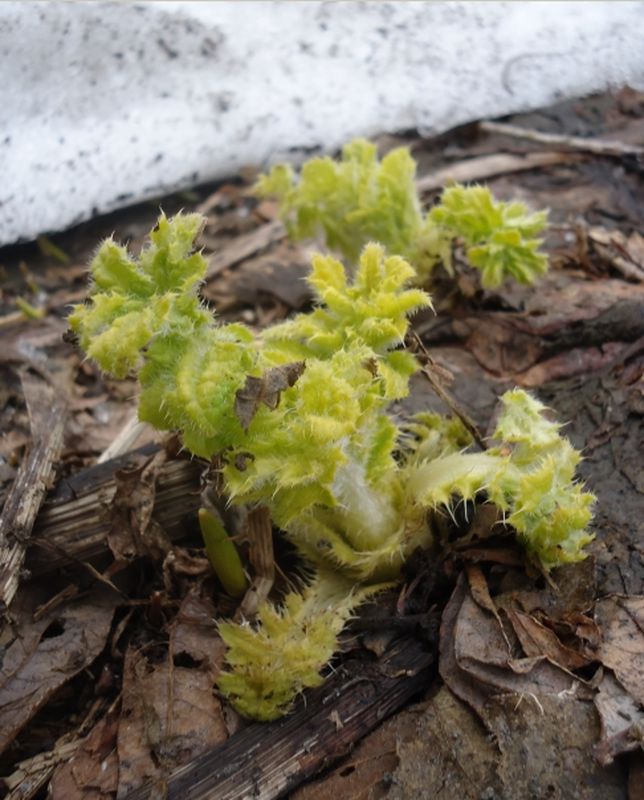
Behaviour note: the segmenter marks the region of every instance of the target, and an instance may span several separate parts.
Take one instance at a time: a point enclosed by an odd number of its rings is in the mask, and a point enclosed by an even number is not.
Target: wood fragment
[[[250,510],[247,520],[247,530],[249,545],[249,559],[253,573],[252,584],[246,593],[240,606],[240,613],[244,618],[254,617],[261,603],[266,600],[273,586],[275,574],[271,515],[268,508],[263,506]]]
[[[581,160],[581,155],[568,152],[538,152],[519,155],[503,153],[482,156],[460,161],[422,177],[417,182],[418,191],[422,193],[441,189],[450,182],[468,183],[482,180],[501,175],[530,170]]]
[[[349,751],[353,745],[428,684],[433,656],[417,639],[399,639],[377,665],[354,662],[346,664],[319,689],[309,693],[294,713],[274,723],[255,723],[171,775],[164,789],[167,800],[239,800],[252,797],[256,800],[270,800],[283,796],[305,780]],[[148,800],[152,786],[147,784],[128,795],[125,800]]]
[[[20,466],[0,517],[0,610],[5,611],[12,601],[19,586],[22,569],[33,526],[46,492],[54,478],[54,465],[62,449],[64,427],[68,405],[65,393],[53,382],[53,378],[46,380],[30,371],[25,371],[20,375],[31,426],[31,445]]]
[[[159,451],[159,446],[151,444],[105,463],[91,467],[62,480],[43,505],[35,525],[27,557],[26,565],[32,575],[39,575],[59,569],[67,564],[94,558],[108,551],[107,538],[111,525],[110,515],[106,511],[116,491],[115,472]],[[175,459],[164,464],[159,471],[153,515],[174,540],[186,535],[185,520],[196,514],[200,504],[199,493],[202,467],[198,461]]]
[[[98,464],[104,463],[132,450],[134,445],[141,435],[148,427],[147,423],[140,422],[137,413],[128,420],[109,446],[100,455],[97,460]]]
[[[627,156],[644,156],[644,147],[624,143],[619,141],[596,138],[587,138],[548,133],[509,124],[487,121],[479,123],[478,128],[486,133],[499,134],[558,147],[566,147],[599,155],[622,157]]]

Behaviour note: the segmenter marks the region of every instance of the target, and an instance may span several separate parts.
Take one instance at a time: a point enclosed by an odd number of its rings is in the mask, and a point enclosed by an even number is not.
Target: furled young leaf
[[[199,214],[175,217],[171,222],[163,214],[151,235],[151,243],[143,251],[138,261],[131,259],[124,248],[107,239],[100,248],[90,267],[93,284],[90,291],[90,304],[76,306],[69,319],[71,328],[78,334],[81,347],[106,371],[120,378],[138,366],[141,352],[156,335],[191,337],[209,323],[209,315],[201,309],[196,290],[205,273],[206,261],[199,253],[193,253],[193,242],[203,223]]]
[[[350,582],[331,575],[320,574],[317,579],[300,593],[295,591],[287,594],[280,608],[265,602],[259,609],[255,626],[225,622],[219,624],[220,635],[228,647],[227,658],[228,670],[218,677],[218,686],[242,715],[265,721],[275,719],[285,714],[298,694],[305,689],[320,685],[323,681],[321,671],[328,664],[337,648],[337,638],[352,611],[365,598],[365,592],[355,593]]]
[[[560,426],[544,417],[545,407],[528,393],[518,389],[506,393],[502,399],[504,407],[493,436],[499,445],[483,453],[463,453],[449,452],[422,463],[419,459],[420,447],[408,466],[407,490],[415,502],[436,509],[450,506],[455,499],[470,500],[483,493],[505,514],[507,523],[515,529],[527,551],[547,569],[557,565],[582,560],[585,556],[583,549],[593,538],[587,531],[594,497],[574,481],[574,473],[581,457],[568,441],[559,434]]]

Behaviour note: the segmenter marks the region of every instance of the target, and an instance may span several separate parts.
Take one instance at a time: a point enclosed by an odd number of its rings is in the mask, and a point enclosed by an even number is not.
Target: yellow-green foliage
[[[303,238],[322,233],[328,246],[338,251],[350,262],[355,263],[364,246],[371,241],[378,241],[392,254],[397,254],[410,261],[422,282],[428,280],[433,269],[440,263],[452,273],[452,247],[455,242],[463,242],[469,262],[481,272],[481,282],[486,287],[496,287],[509,277],[523,283],[531,283],[547,270],[547,257],[537,250],[542,241],[537,237],[547,224],[547,212],[530,213],[522,203],[496,202],[487,187],[454,185],[445,190],[439,203],[427,214],[423,213],[415,183],[416,165],[407,148],[396,148],[378,162],[375,144],[358,138],[344,147],[340,161],[327,157],[311,159],[304,164],[298,177],[288,165],[277,165],[266,175],[261,176],[255,187],[258,196],[274,196],[280,200],[280,212],[292,237]]]
[[[581,456],[559,432],[561,426],[545,418],[545,406],[522,390],[516,389],[502,395],[503,409],[493,436],[499,444],[483,453],[444,453],[430,460],[424,458],[420,447],[412,456],[407,466],[409,480],[407,485],[410,495],[423,505],[437,508],[449,506],[456,499],[470,500],[483,493],[503,512],[507,523],[514,528],[525,547],[546,569],[562,564],[581,560],[586,556],[582,549],[594,538],[587,532],[594,497],[573,480]]]
[[[409,554],[432,543],[432,517],[460,499],[489,500],[500,508],[531,555],[546,567],[583,558],[592,497],[573,481],[579,456],[534,398],[519,390],[506,394],[493,449],[484,453],[466,453],[470,438],[458,422],[427,413],[400,427],[387,413],[391,402],[407,395],[409,378],[419,368],[415,357],[401,348],[412,313],[431,304],[427,293],[409,286],[415,271],[399,256],[388,256],[374,243],[363,248],[353,280],[333,257],[316,256],[309,280],[318,300],[315,309],[255,336],[241,324],[221,325],[199,302],[197,290],[207,264],[191,248],[202,221],[195,214],[167,219],[163,216],[138,260],[108,240],[94,259],[89,304],[76,307],[69,321],[85,350],[107,371],[117,375],[138,371],[141,386],[139,416],[162,429],[178,429],[190,451],[205,457],[221,455],[227,492],[233,502],[264,505],[318,575],[304,594],[290,593],[280,608],[265,604],[254,623],[221,623],[221,634],[229,646],[228,669],[218,685],[242,713],[267,720],[281,714],[300,690],[320,682],[320,672],[336,647],[336,637],[355,604],[379,582],[395,580]]]
[[[337,648],[337,638],[354,608],[375,590],[354,592],[351,584],[330,573],[320,573],[315,580],[300,593],[295,591],[287,594],[280,608],[266,602],[260,606],[255,625],[219,622],[219,633],[228,647],[227,658],[228,670],[219,677],[218,685],[241,714],[265,721],[275,719],[288,711],[295,695],[304,689],[320,685],[324,681],[320,671],[328,664]]]
[[[548,265],[546,256],[538,251],[541,241],[538,237],[547,225],[547,213],[542,211],[529,214],[524,204],[517,202],[508,203],[495,201],[488,189],[480,186],[453,186],[444,190],[439,204],[432,208],[427,217],[426,225],[429,229],[434,224],[442,236],[449,239],[462,239],[469,262],[481,272],[481,281],[484,287],[494,287],[499,285],[509,276],[520,283],[531,283],[540,275],[545,273]]]

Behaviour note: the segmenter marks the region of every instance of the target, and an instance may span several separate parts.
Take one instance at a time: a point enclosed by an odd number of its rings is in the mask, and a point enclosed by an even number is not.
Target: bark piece
[[[117,489],[115,473],[120,469],[137,467],[160,449],[155,445],[149,445],[111,461],[83,470],[72,477],[63,479],[45,502],[36,521],[26,564],[32,575],[41,575],[57,569],[74,561],[90,559],[107,551],[107,537],[113,524],[108,509]],[[199,482],[202,469],[197,461],[178,459],[163,464],[159,471],[152,515],[163,526],[172,540],[186,535],[185,520],[196,513],[199,506]]]
[[[67,407],[66,397],[61,388],[31,372],[25,372],[21,377],[31,425],[31,445],[21,464],[0,517],[0,610],[8,608],[19,586],[22,566],[34,523],[46,491],[53,480],[55,462],[61,452]]]

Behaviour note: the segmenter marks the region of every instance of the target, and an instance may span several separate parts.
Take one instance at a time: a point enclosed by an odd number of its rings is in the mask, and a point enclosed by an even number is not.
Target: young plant
[[[538,251],[541,241],[538,237],[547,224],[547,212],[530,213],[524,204],[497,202],[486,187],[454,185],[444,190],[440,202],[427,213],[423,212],[415,181],[416,165],[407,148],[396,148],[378,162],[375,144],[358,138],[344,147],[340,162],[327,157],[308,160],[297,177],[289,165],[277,165],[266,175],[261,176],[255,188],[259,197],[277,197],[280,203],[280,212],[293,238],[306,238],[322,233],[329,248],[339,251],[348,262],[355,265],[364,246],[371,241],[379,241],[390,254],[399,254],[413,265],[422,284],[428,282],[435,267],[442,264],[449,274],[453,274],[452,252],[454,243],[462,243],[470,264],[480,271],[482,285],[487,288],[499,286],[507,277],[528,284],[547,271],[547,257]]]
[[[207,263],[192,245],[203,221],[197,214],[168,218],[162,216],[138,260],[110,240],[102,245],[91,266],[93,280],[88,304],[75,307],[69,321],[86,352],[106,371],[119,377],[134,371],[140,380],[139,417],[161,429],[180,430],[186,447],[206,459],[216,454],[224,461],[223,476],[230,502],[267,506],[277,524],[308,563],[312,578],[301,592],[290,592],[279,607],[264,602],[254,621],[220,623],[220,634],[228,646],[227,667],[218,687],[244,715],[267,720],[286,713],[298,691],[321,682],[321,672],[337,648],[337,636],[357,605],[387,582],[396,580],[406,559],[417,548],[432,545],[435,517],[463,500],[495,503],[530,555],[546,568],[583,558],[593,498],[573,480],[579,456],[534,398],[519,389],[505,394],[492,450],[464,453],[470,437],[458,422],[427,413],[402,426],[387,413],[392,402],[408,394],[410,376],[420,368],[415,356],[401,349],[413,312],[431,305],[426,292],[408,285],[417,278],[413,269],[401,256],[386,256],[381,245],[365,245],[352,280],[339,260],[316,255],[309,280],[318,302],[314,310],[255,335],[241,324],[220,324],[197,296]]]

